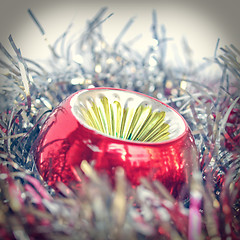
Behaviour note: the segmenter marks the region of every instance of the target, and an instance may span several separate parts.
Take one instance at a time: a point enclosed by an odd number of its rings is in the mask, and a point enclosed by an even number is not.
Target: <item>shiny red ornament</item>
[[[172,194],[177,195],[181,189],[182,185],[188,181],[188,176],[191,169],[192,161],[196,159],[196,147],[189,127],[183,117],[172,108],[158,100],[140,93],[122,89],[104,88],[94,88],[76,92],[63,101],[52,113],[45,122],[36,141],[34,151],[34,155],[37,167],[42,177],[49,185],[54,187],[57,181],[61,181],[68,185],[72,181],[76,180],[74,173],[75,166],[80,167],[81,161],[86,160],[92,164],[97,171],[102,171],[107,172],[111,179],[114,179],[115,171],[116,167],[121,166],[125,171],[128,180],[135,186],[139,184],[141,177],[149,177],[152,181],[158,180],[164,184]]]

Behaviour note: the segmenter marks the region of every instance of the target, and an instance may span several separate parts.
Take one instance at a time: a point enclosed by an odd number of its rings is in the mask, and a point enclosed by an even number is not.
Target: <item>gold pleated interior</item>
[[[125,140],[139,141],[144,142],[160,142],[169,139],[169,125],[164,122],[166,112],[162,111],[160,112],[156,111],[153,111],[151,106],[140,105],[136,108],[130,107],[126,104],[125,106],[121,106],[120,102],[116,100],[110,104],[108,98],[104,96],[100,98],[98,104],[92,99],[87,100],[86,104],[80,106],[80,110],[86,124],[95,129],[107,135]]]

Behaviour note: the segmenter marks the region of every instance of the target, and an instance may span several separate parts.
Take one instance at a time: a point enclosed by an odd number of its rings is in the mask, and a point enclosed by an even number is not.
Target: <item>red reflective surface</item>
[[[82,160],[95,161],[95,168],[99,171],[106,171],[113,180],[116,166],[122,166],[125,170],[126,175],[129,181],[134,185],[138,185],[141,177],[149,177],[153,180],[159,180],[175,195],[179,192],[183,184],[187,182],[187,173],[186,169],[191,169],[189,161],[192,157],[195,148],[195,144],[189,128],[185,121],[185,132],[175,139],[169,140],[159,143],[147,143],[131,141],[126,141],[109,137],[99,133],[82,125],[73,115],[71,111],[70,100],[76,93],[74,93],[59,105],[52,113],[44,124],[38,137],[35,144],[34,155],[37,167],[44,180],[50,185],[54,187],[57,181],[61,181],[67,184],[76,179],[75,178],[71,168],[75,166],[80,166]],[[95,89],[89,89],[90,92]]]

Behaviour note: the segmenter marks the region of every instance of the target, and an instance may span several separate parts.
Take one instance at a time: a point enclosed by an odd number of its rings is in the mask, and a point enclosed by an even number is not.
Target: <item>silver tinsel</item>
[[[171,66],[167,61],[168,38],[165,26],[158,26],[156,12],[153,11],[152,35],[153,43],[144,55],[132,49],[135,39],[127,43],[121,41],[124,34],[132,25],[134,19],[129,20],[112,45],[108,44],[101,31],[101,26],[106,20],[111,22],[110,15],[105,16],[107,9],[103,8],[86,25],[86,30],[82,33],[73,33],[71,24],[61,36],[51,45],[46,41],[52,54],[51,59],[46,59],[44,64],[24,58],[10,35],[9,40],[16,54],[12,57],[4,47],[0,44],[1,55],[0,66],[1,72],[0,81],[0,187],[0,238],[5,239],[239,239],[240,212],[240,184],[239,129],[240,51],[234,46],[216,47],[215,56],[209,58],[201,65],[194,64],[186,41],[184,46],[186,65]],[[190,182],[177,199],[173,198],[161,184],[144,179],[139,187],[132,189],[126,180],[122,169],[118,170],[116,176],[116,186],[113,190],[107,177],[98,174],[87,162],[83,162],[81,169],[77,170],[83,182],[81,191],[77,191],[62,184],[58,184],[59,192],[57,193],[43,182],[35,167],[30,150],[34,143],[43,122],[54,107],[72,93],[78,90],[97,86],[124,88],[141,92],[159,99],[174,107],[185,117],[193,132],[200,156],[199,165],[194,167]],[[30,15],[46,40],[44,28],[29,9]],[[206,72],[212,66],[218,66],[218,70],[210,80]]]

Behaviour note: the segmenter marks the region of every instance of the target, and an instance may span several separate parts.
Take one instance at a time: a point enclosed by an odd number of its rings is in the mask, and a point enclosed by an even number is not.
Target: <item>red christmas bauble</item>
[[[57,181],[61,181],[68,185],[71,181],[76,180],[74,173],[74,168],[80,165],[84,159],[92,163],[97,171],[103,171],[108,173],[111,179],[114,179],[114,174],[116,167],[120,166],[124,169],[128,180],[135,186],[139,184],[141,177],[147,177],[153,180],[158,180],[164,184],[174,195],[178,194],[181,188],[188,180],[188,169],[191,169],[191,162],[196,152],[196,148],[193,137],[187,124],[181,115],[169,106],[154,98],[128,90],[108,88],[95,88],[76,92],[63,101],[52,113],[43,125],[35,144],[34,155],[37,167],[42,177],[49,185],[54,187]]]

